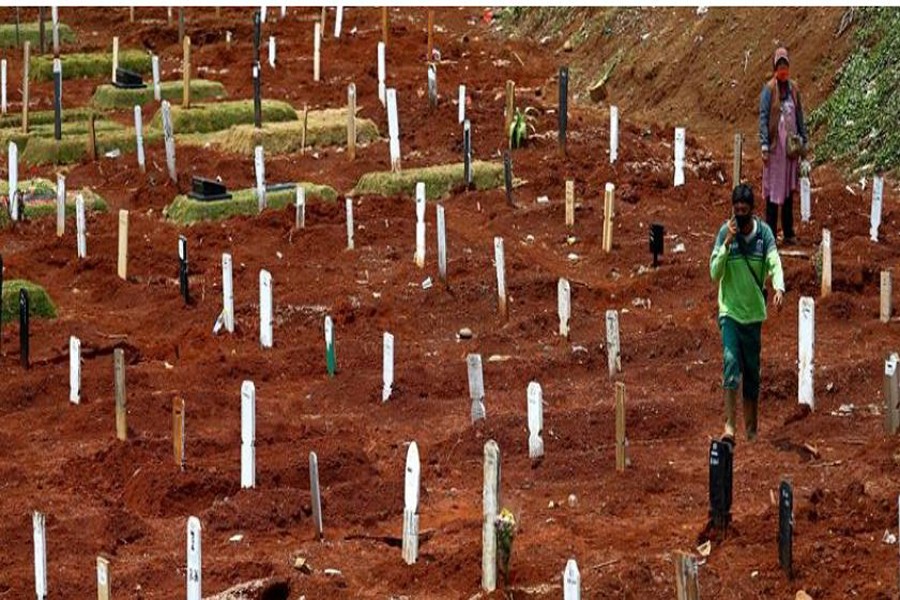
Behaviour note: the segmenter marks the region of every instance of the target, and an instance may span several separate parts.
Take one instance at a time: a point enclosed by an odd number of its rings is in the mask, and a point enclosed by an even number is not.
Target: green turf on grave
[[[232,191],[233,198],[229,200],[202,202],[183,195],[176,196],[172,203],[165,208],[164,213],[168,220],[181,224],[189,224],[199,221],[212,221],[225,219],[238,215],[254,215],[258,213],[258,205],[255,188]],[[332,187],[301,181],[299,185],[305,189],[307,201],[317,198],[321,200],[332,202],[337,199],[337,193]],[[269,191],[266,196],[268,208],[277,210],[295,202],[295,189],[292,187],[284,190]]]
[[[447,195],[454,189],[464,186],[464,163],[447,164],[420,168],[405,169],[398,173],[388,171],[367,173],[362,176],[351,194],[356,195],[377,195],[389,197],[399,195],[414,197],[416,182],[424,182],[426,187],[426,195],[428,199],[440,198]],[[473,171],[473,182],[475,189],[482,190],[498,188],[504,186],[504,170],[502,164],[475,160],[472,165]]]

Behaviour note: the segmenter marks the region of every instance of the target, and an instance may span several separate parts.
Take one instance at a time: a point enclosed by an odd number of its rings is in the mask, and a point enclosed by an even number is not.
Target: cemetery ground
[[[516,106],[534,106],[536,135],[511,157],[517,183],[511,207],[502,188],[470,192],[458,186],[443,198],[428,198],[426,267],[414,264],[416,205],[408,195],[354,197],[355,248],[348,251],[343,200],[364,173],[390,170],[385,111],[378,100],[375,55],[382,34],[379,9],[346,9],[340,40],[331,36],[335,13],[328,12],[320,82],[312,82],[312,32],[319,10],[291,8],[283,21],[271,7],[262,34],[279,40],[276,69],[262,61],[263,98],[288,101],[297,110],[345,107],[348,83],[356,83],[360,115],[376,122],[382,138],[358,147],[355,161],[335,145],[266,158],[267,183],[308,181],[337,189],[339,201],[309,200],[305,228],[296,230],[293,206],[184,227],[164,220],[163,209],[197,177],[221,177],[231,191],[254,186],[254,157],[176,141],[178,183],[169,182],[162,140],[146,144],[147,174],[139,172],[135,152],[62,166],[19,166],[20,180],[66,173],[68,189],[92,188],[110,209],[87,214],[87,259],[77,259],[74,217],[58,238],[53,217],[32,219],[0,229],[4,281],[27,278],[47,289],[58,318],[31,322],[31,369],[19,365],[17,323],[3,324],[0,355],[0,597],[33,597],[32,511],[46,514],[49,589],[53,598],[87,598],[96,595],[95,556],[109,557],[113,598],[163,599],[185,594],[185,521],[194,514],[203,524],[203,595],[266,576],[287,583],[294,598],[473,598],[480,593],[483,446],[495,439],[502,455],[501,506],[513,510],[518,523],[507,590],[513,598],[559,598],[566,560],[577,559],[585,598],[670,597],[674,589],[674,551],[694,552],[708,513],[708,441],[722,431],[721,348],[708,261],[715,234],[730,212],[732,126],[717,136],[687,133],[686,184],[672,187],[672,129],[665,123],[633,122],[622,105],[617,163],[610,165],[607,106],[571,101],[566,157],[557,148],[557,70],[566,58],[529,41],[508,42],[481,21],[481,10],[438,9],[435,16],[440,103],[430,110],[426,90],[426,10],[391,9],[386,82],[397,89],[403,169],[462,161],[462,126],[457,122],[456,86],[466,84],[475,159],[502,163],[504,85],[516,81]],[[699,567],[703,597],[788,598],[803,588],[814,598],[897,598],[897,545],[882,538],[896,532],[900,446],[882,430],[884,357],[900,348],[897,320],[879,321],[879,277],[898,257],[896,187],[887,179],[879,242],[869,241],[870,186],[847,181],[833,164],[813,170],[812,221],[798,224],[799,244],[782,257],[788,294],[763,327],[760,437],[749,444],[739,426],[734,473],[733,529]],[[195,76],[222,82],[231,100],[251,98],[252,16],[249,9],[185,9]],[[128,25],[128,9],[61,9],[60,17],[77,35],[62,52],[102,51],[117,34],[122,48],[150,48],[162,58],[163,81],[180,80],[181,46],[164,9],[137,8],[136,24]],[[415,440],[422,456],[419,561],[405,565],[400,550],[406,446]],[[815,409],[806,414],[797,403],[798,299],[816,298]],[[607,371],[605,310],[619,310],[622,366],[615,379],[626,384],[627,469],[615,471],[615,387]],[[241,382],[256,383],[256,488],[240,489]],[[776,491],[783,476],[795,485],[794,580],[787,580],[778,563]],[[532,380],[543,386],[545,458],[529,460],[525,389]],[[233,255],[236,332],[211,334],[222,307],[221,255]],[[116,440],[113,349],[125,350],[129,439]],[[271,271],[274,291],[274,347],[259,347],[259,270]],[[483,357],[486,419],[472,425],[465,357],[474,352]],[[814,259],[824,227],[833,233],[833,293],[822,299]],[[311,518],[308,454],[318,454],[325,538],[318,541]],[[505,240],[509,319],[498,314],[493,237]],[[434,203],[447,211],[448,286],[438,281]],[[185,470],[173,464],[172,401],[185,399]],[[382,333],[395,335],[395,382],[391,399],[382,403]],[[603,191],[607,181],[617,186],[613,249],[602,252]],[[81,405],[69,403],[69,337],[82,340]],[[64,108],[87,107],[100,78],[65,80]],[[557,281],[562,276],[573,285],[569,340],[558,336]],[[118,209],[130,210],[127,282],[117,277]],[[761,168],[752,121],[745,132],[744,171],[758,193]],[[180,233],[188,238],[191,305],[179,296],[177,242]],[[666,226],[665,253],[654,270],[646,242],[651,222]],[[322,319],[334,319],[338,373],[327,375]],[[31,82],[32,111],[52,109],[52,82]],[[565,226],[565,181],[575,180],[575,224]],[[8,50],[9,82],[21,82],[21,52]],[[129,126],[131,109],[105,115]],[[11,114],[20,112],[20,94],[10,91]],[[159,107],[152,100],[143,106],[147,123]],[[0,9],[2,23],[13,23],[13,9]],[[294,568],[303,557],[312,571]]]

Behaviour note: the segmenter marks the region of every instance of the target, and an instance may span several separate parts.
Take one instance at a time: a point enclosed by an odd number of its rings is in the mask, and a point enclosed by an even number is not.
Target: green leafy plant
[[[514,149],[523,147],[528,140],[529,132],[533,133],[536,131],[533,124],[534,120],[533,114],[537,110],[532,107],[528,107],[523,111],[517,108],[511,122],[509,134],[510,147]]]

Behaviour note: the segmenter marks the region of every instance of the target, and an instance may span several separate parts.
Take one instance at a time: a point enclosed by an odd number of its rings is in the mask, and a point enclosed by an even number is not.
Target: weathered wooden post
[[[28,132],[29,83],[30,59],[30,41],[26,40],[23,47],[23,65],[22,70],[23,74],[22,103],[22,130],[26,135]]]
[[[880,226],[882,218],[883,193],[884,183],[882,175],[875,175],[873,179],[871,208],[870,219],[870,237],[871,241],[878,242],[878,230]]]
[[[439,277],[446,287],[448,281],[447,276],[447,245],[446,230],[445,211],[442,205],[438,204],[436,208],[437,218],[437,233]]]
[[[118,216],[118,252],[117,273],[119,278],[127,281],[128,244],[129,214],[129,210],[120,209]]]
[[[827,229],[822,229],[821,254],[821,297],[825,298],[831,294],[832,290],[832,241],[831,232]]]
[[[57,226],[56,231],[57,237],[62,237],[65,232],[65,214],[66,192],[66,179],[64,175],[58,173],[57,178],[57,191],[56,206],[57,210],[56,214],[57,218]]]
[[[502,237],[495,237],[494,242],[498,297],[498,306],[500,314],[502,320],[506,321],[508,318],[508,311],[506,287],[505,276],[505,267],[504,246]]]
[[[383,364],[382,399],[383,403],[390,399],[392,392],[394,380],[394,336],[388,332],[384,332],[383,337]]]
[[[426,61],[432,61],[433,51],[434,46],[433,41],[434,20],[435,12],[433,9],[429,9],[427,13],[427,48]]]
[[[565,339],[568,339],[569,333],[569,323],[571,316],[571,289],[569,281],[564,278],[560,278],[558,282],[558,306],[559,328],[559,335]]]
[[[382,7],[381,12],[382,43],[386,48],[389,42],[389,20],[388,7]]]
[[[559,104],[558,109],[559,131],[558,136],[560,153],[565,157],[567,149],[567,98],[568,90],[569,70],[567,66],[559,68]]]
[[[574,224],[574,205],[575,201],[574,192],[574,180],[566,180],[565,185],[565,225],[571,228]]]
[[[885,432],[889,435],[895,435],[900,427],[900,370],[898,370],[898,363],[900,363],[900,357],[897,353],[893,353],[885,359],[883,389],[883,393],[885,400],[885,413],[884,426]]]
[[[608,367],[610,379],[614,379],[616,374],[621,370],[620,345],[618,312],[614,309],[606,310],[607,355],[608,353]]]
[[[58,7],[51,7],[52,34],[53,52],[55,58],[60,56],[59,20]]]
[[[115,393],[115,402],[116,424],[117,438],[122,441],[127,440],[127,406],[126,381],[124,351],[121,347],[114,350],[114,371]]]
[[[0,114],[5,115],[8,109],[7,94],[7,61],[5,58],[0,61]]]
[[[533,381],[528,384],[527,391],[527,413],[529,437],[529,458],[535,460],[544,456],[544,442],[542,438],[543,426],[543,405],[542,388],[538,382]]]
[[[471,405],[471,420],[473,424],[477,421],[485,419],[486,415],[484,382],[483,377],[483,368],[480,354],[468,354],[466,359],[467,369],[467,375]]]
[[[742,143],[743,139],[741,133],[735,133],[733,147],[733,163],[732,188],[737,187],[742,182]]]
[[[173,442],[174,460],[175,464],[181,471],[185,471],[185,402],[183,398],[177,397],[173,399],[172,415],[173,413]]]
[[[190,88],[191,82],[191,39],[189,36],[185,36],[183,40],[183,97],[182,108],[186,109],[190,108],[191,98],[191,92]]]
[[[109,560],[103,557],[99,556],[96,559],[98,594],[98,600],[110,600],[110,592],[111,584],[109,570]]]
[[[320,57],[321,39],[322,31],[320,23],[314,23],[314,47],[313,80],[317,83],[320,79]]]
[[[357,137],[356,130],[356,87],[354,83],[350,83],[348,87],[348,103],[347,134],[348,159],[352,161],[356,159],[356,141]]]
[[[499,514],[500,506],[501,467],[499,445],[493,440],[485,442],[484,451],[483,517],[482,546],[482,588],[489,592],[496,590],[497,578],[497,550],[498,542],[495,522]]]
[[[698,569],[698,563],[696,557],[693,555],[681,552],[675,552],[675,559],[676,592],[677,600],[699,600]]]
[[[407,564],[413,564],[417,561],[418,553],[419,518],[418,509],[420,490],[420,460],[417,445],[414,440],[409,446],[406,459],[404,501],[403,529],[402,534],[402,557]]]
[[[888,323],[892,315],[892,279],[890,270],[883,270],[880,275],[880,321],[883,323]]]
[[[175,156],[175,143],[171,115],[171,110],[169,102],[164,100],[161,105],[165,147],[167,167],[170,180],[177,185],[178,181],[177,176]]]
[[[261,270],[259,277],[260,301],[260,343],[263,348],[271,348],[273,344],[273,301],[272,278],[270,273],[266,270]]]
[[[611,183],[606,183],[605,187],[604,206],[604,223],[602,245],[604,252],[610,253],[612,248],[613,242],[614,223],[615,215],[615,185]]]
[[[112,57],[111,76],[111,80],[113,83],[117,83],[117,73],[119,61],[119,40],[118,36],[114,36],[112,42]]]
[[[322,507],[317,456],[315,452],[310,452],[309,457],[309,464],[310,484],[312,513],[317,539],[322,540],[324,536]]]
[[[37,600],[46,600],[48,596],[47,573],[47,558],[45,514],[35,511],[33,514],[33,536],[34,558],[35,590]]]
[[[615,387],[616,415],[616,470],[620,472],[624,472],[627,461],[627,445],[626,428],[625,409],[626,391],[624,382],[616,382]]]
[[[202,596],[202,561],[201,540],[202,530],[200,520],[194,516],[188,518],[187,527],[187,565],[186,576],[187,600],[201,600]]]
[[[142,114],[142,110],[140,105],[134,105],[134,115],[137,157],[138,165],[141,173],[146,173],[146,169],[143,139]]]

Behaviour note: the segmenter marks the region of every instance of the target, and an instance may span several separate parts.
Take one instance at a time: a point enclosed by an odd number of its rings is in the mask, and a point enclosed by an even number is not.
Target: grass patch
[[[63,123],[81,121],[88,121],[91,114],[100,115],[98,112],[87,108],[74,108],[70,109],[63,109],[61,119]],[[29,111],[29,127],[41,125],[53,125],[55,120],[55,114],[53,110],[47,111]],[[0,117],[0,129],[17,127],[21,129],[22,121],[22,117],[21,112],[13,114],[8,114]]]
[[[88,154],[88,134],[65,137],[59,143],[52,137],[31,137],[21,155],[21,159],[26,165],[31,166],[51,164],[70,164],[79,162]],[[100,159],[104,153],[117,148],[124,153],[136,150],[136,143],[135,132],[133,128],[124,128],[120,130],[100,131],[96,133],[97,153]],[[144,132],[143,136],[145,147],[162,139],[162,132],[149,130]]]
[[[98,77],[111,78],[112,72],[112,51],[105,53],[79,53],[65,54],[61,56],[63,80],[68,79]],[[132,49],[119,52],[119,67],[141,73],[150,73],[152,69],[151,57],[148,51]],[[30,77],[36,81],[52,81],[53,56],[32,56],[30,60]]]
[[[38,22],[19,23],[19,39],[21,45],[26,40],[30,41],[33,53],[39,51],[40,35]],[[0,25],[0,47],[11,48],[16,47],[16,27],[15,23],[5,23]],[[58,26],[60,43],[68,43],[75,40],[75,35],[69,26],[59,22]],[[52,23],[49,18],[45,22],[45,42],[47,46],[52,48]]]
[[[52,181],[40,178],[18,182],[17,188],[25,197],[25,219],[38,219],[56,214],[56,185]],[[67,190],[66,197],[66,213],[69,217],[75,214],[75,198],[80,193],[85,199],[85,210],[89,212],[106,212],[108,207],[104,199],[89,188],[78,190]],[[0,200],[3,206],[0,210],[0,228],[7,226],[10,222],[8,208],[9,185],[7,181],[0,181]]]
[[[28,134],[23,133],[20,129],[0,129],[0,147],[7,148],[10,141],[15,141],[21,153],[25,149],[30,139],[40,137],[52,140],[54,136],[54,128],[52,124],[31,127]],[[71,136],[86,135],[89,129],[89,124],[85,121],[62,122],[62,134],[63,140]],[[95,122],[95,131],[100,132],[122,131],[126,128],[118,122],[103,119]]]
[[[809,127],[821,138],[815,150],[815,158],[817,162],[835,159],[844,160],[854,166],[864,167],[863,171],[881,170],[888,171],[900,165],[900,128],[896,127],[900,119],[900,12],[895,8],[879,7],[857,8],[858,27],[855,32],[854,49],[837,74],[836,87],[826,101],[810,114]]]
[[[239,215],[254,215],[258,213],[258,204],[255,192],[255,188],[231,191],[234,197],[230,200],[203,202],[192,199],[184,195],[179,195],[164,210],[164,214],[168,220],[184,225],[200,221],[216,221]],[[299,185],[305,189],[307,201],[315,198],[331,202],[336,200],[337,192],[329,186],[300,181]],[[267,202],[269,209],[280,209],[295,202],[295,189],[290,189],[267,192]]]
[[[447,196],[453,189],[464,185],[464,163],[450,164],[404,170],[399,173],[393,173],[389,171],[367,173],[361,177],[351,195],[370,195],[391,196],[402,195],[414,197],[416,182],[425,182],[427,198],[431,199]],[[504,170],[502,164],[482,161],[474,161],[472,166],[473,170],[473,182],[476,189],[480,190],[493,189],[504,185]]]
[[[30,281],[18,279],[3,282],[2,291],[0,295],[0,324],[18,321],[19,309],[19,290],[25,288],[29,297],[29,316],[33,318],[56,318],[57,312],[54,304],[44,288]]]
[[[105,84],[98,86],[91,100],[92,107],[103,109],[126,109],[131,108],[135,105],[143,105],[153,101],[153,87],[151,81],[146,88],[136,89],[119,89],[110,84]],[[224,87],[220,82],[198,79],[193,79],[190,84],[192,101],[217,100],[226,97],[227,93]],[[183,80],[164,82],[160,83],[162,99],[167,100],[173,104],[180,104],[183,99]]]
[[[220,133],[211,140],[202,140],[202,143],[212,142],[227,151],[247,155],[252,155],[257,145],[262,145],[268,154],[289,154],[299,152],[302,146],[302,120],[277,123],[263,123],[263,128],[258,130],[251,125],[238,125]],[[347,134],[347,109],[328,109],[320,111],[309,111],[307,119],[306,147],[342,146],[346,144]],[[378,128],[372,120],[356,117],[357,142],[361,144],[371,142],[379,137]]]
[[[187,110],[179,106],[171,106],[171,113],[174,133],[206,133],[224,130],[239,124],[252,124],[254,120],[254,104],[252,99],[205,104],[196,104]],[[262,100],[262,117],[264,123],[269,122],[297,121],[297,113],[291,105],[285,102],[272,100]],[[162,131],[162,112],[158,110],[149,126]]]

